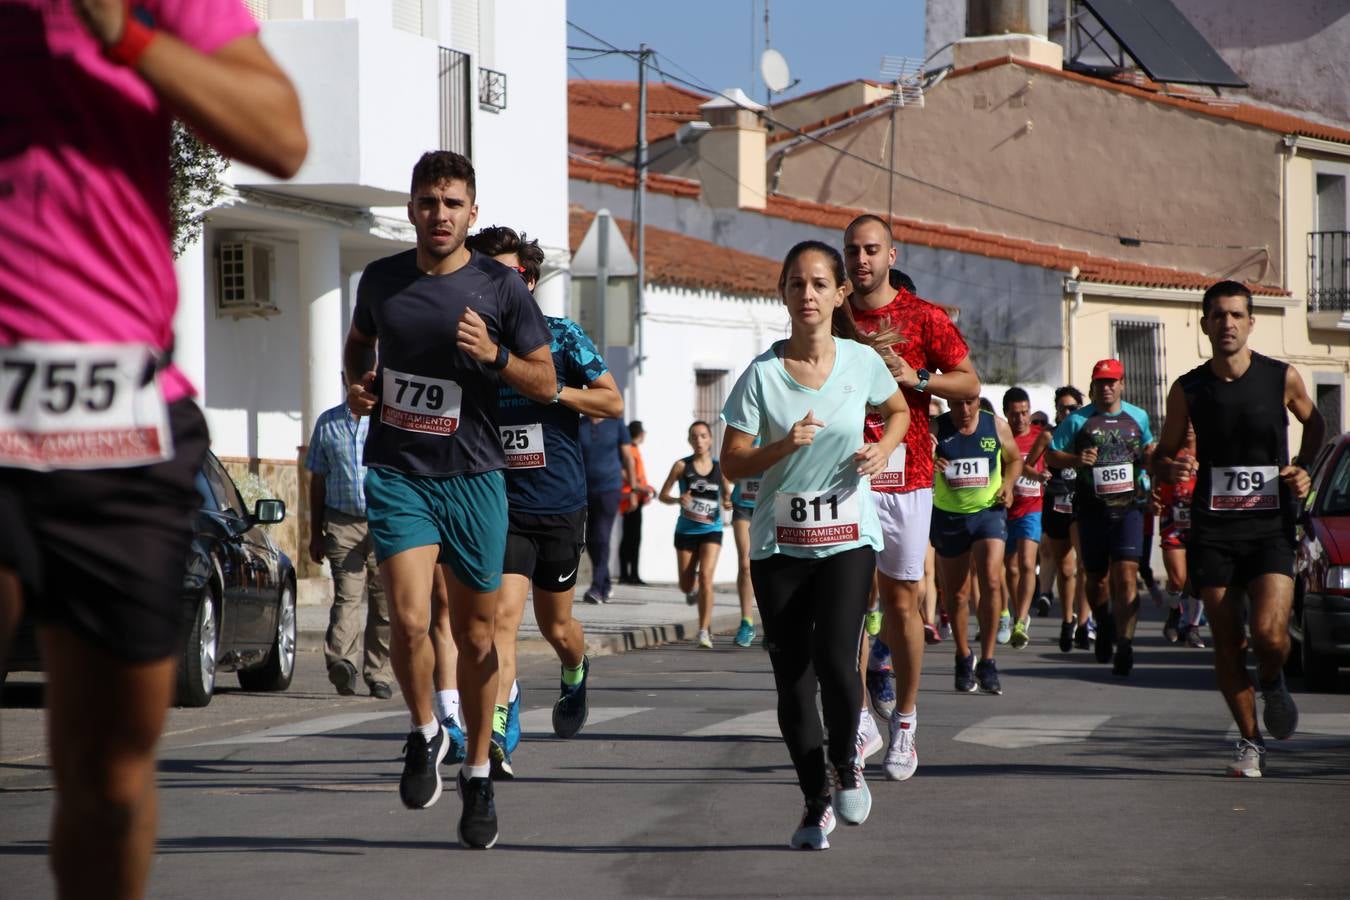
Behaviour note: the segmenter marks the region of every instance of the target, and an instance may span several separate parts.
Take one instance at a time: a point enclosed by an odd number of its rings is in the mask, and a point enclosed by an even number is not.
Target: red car
[[[1295,568],[1295,600],[1289,628],[1293,644],[1286,670],[1292,675],[1302,675],[1310,690],[1333,690],[1337,683],[1339,667],[1350,667],[1350,432],[1331,440],[1320,452],[1312,468],[1312,487],[1299,526]]]

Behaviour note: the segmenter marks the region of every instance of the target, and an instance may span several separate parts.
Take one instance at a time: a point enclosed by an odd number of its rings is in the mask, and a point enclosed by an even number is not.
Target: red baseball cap
[[[1092,371],[1091,380],[1105,379],[1116,380],[1122,379],[1124,375],[1124,366],[1118,359],[1105,359],[1097,362],[1094,366]]]

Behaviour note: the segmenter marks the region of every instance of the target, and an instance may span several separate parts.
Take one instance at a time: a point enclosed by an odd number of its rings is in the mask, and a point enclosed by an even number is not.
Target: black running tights
[[[830,763],[837,768],[849,765],[854,754],[861,699],[858,665],[864,618],[869,601],[875,564],[875,551],[865,546],[814,560],[781,555],[751,562],[751,575],[764,630],[764,645],[770,656],[778,695],[778,720],[803,792],[807,799],[820,796],[826,789],[824,734],[829,731]],[[825,722],[824,730],[815,703],[818,683]]]

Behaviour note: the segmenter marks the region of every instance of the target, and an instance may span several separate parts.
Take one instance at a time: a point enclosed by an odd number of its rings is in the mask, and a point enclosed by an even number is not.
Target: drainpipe
[[[1066,296],[1069,300],[1068,306],[1067,339],[1067,366],[1065,384],[1074,384],[1074,375],[1076,324],[1076,320],[1083,303],[1083,293],[1078,277],[1080,270],[1075,265],[1064,280],[1063,288]]]

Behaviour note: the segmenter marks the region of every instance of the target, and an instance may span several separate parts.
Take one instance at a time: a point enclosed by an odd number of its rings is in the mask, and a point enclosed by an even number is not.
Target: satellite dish
[[[775,92],[781,92],[787,89],[791,83],[791,77],[787,61],[781,53],[773,49],[766,49],[761,56],[760,67],[761,76],[769,90]]]

